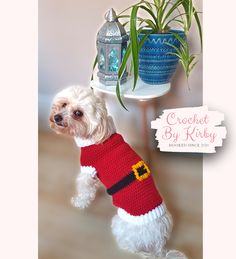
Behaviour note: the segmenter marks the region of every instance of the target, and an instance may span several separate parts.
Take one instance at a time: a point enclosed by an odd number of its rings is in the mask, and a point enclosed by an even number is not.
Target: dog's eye
[[[73,113],[74,116],[77,117],[82,117],[83,116],[83,112],[79,110],[75,110]]]
[[[62,106],[62,108],[65,108],[67,105],[67,103],[63,103]]]

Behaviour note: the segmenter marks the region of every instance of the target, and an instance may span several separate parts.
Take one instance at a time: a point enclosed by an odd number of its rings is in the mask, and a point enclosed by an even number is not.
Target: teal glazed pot
[[[176,70],[179,60],[180,59],[176,56],[169,53],[176,53],[176,50],[174,48],[164,43],[168,42],[178,48],[179,48],[181,43],[179,41],[173,34],[169,33],[170,34],[150,34],[147,39],[144,43],[139,53],[139,76],[141,80],[148,84],[158,85],[161,84],[169,83]],[[172,30],[171,32],[177,33],[181,38],[186,39],[185,32],[178,30]],[[145,34],[140,33],[138,37],[140,41],[145,35]]]

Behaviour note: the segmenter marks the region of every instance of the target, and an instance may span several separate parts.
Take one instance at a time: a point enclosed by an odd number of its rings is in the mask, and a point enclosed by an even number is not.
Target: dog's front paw
[[[77,208],[84,209],[88,207],[90,203],[90,199],[88,199],[88,197],[80,195],[76,196],[75,196],[71,198],[71,202],[72,206],[73,206]]]

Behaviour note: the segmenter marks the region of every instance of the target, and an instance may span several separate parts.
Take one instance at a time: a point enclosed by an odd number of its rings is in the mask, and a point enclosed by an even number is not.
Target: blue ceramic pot
[[[180,43],[175,36],[170,33],[168,34],[150,34],[149,36],[143,45],[139,53],[139,76],[145,83],[150,84],[162,84],[169,83],[172,77],[176,70],[179,59],[177,56],[168,53],[177,51],[173,48],[164,43],[168,42],[172,44],[178,48],[180,47]],[[171,30],[184,39],[186,39],[185,32],[178,30]],[[139,33],[139,41],[146,34]]]

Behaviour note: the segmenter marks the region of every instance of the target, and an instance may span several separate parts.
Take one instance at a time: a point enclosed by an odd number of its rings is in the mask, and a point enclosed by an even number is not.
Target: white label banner
[[[209,111],[207,106],[203,106],[201,107],[193,107],[173,109],[164,110],[162,115],[154,121],[151,122],[151,128],[156,129],[156,140],[158,140],[158,148],[160,148],[160,151],[169,152],[181,152],[204,153],[216,153],[215,147],[221,147],[223,141],[226,137],[226,129],[224,126],[220,126],[224,119],[224,114],[216,111]]]

